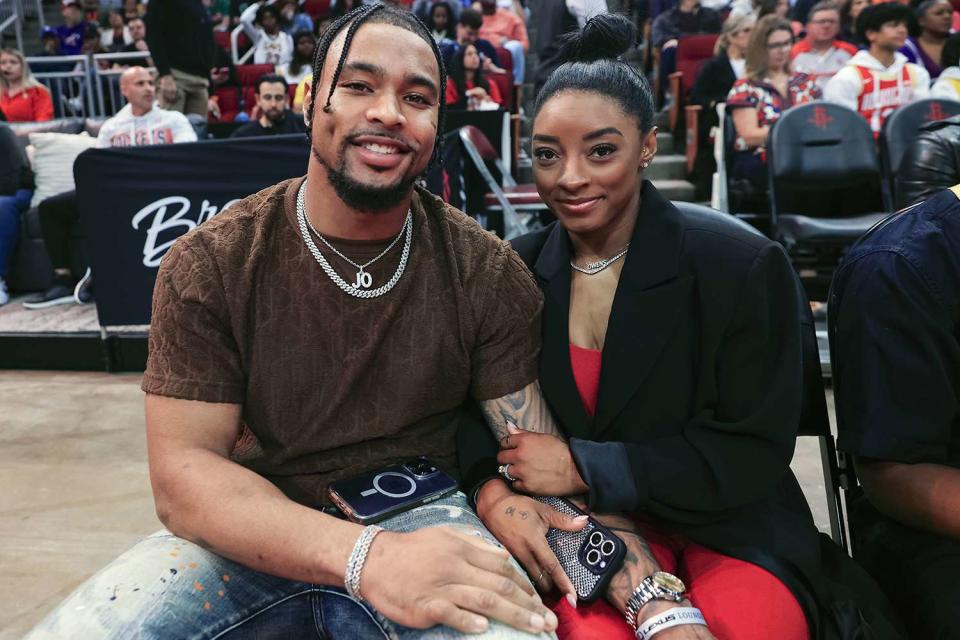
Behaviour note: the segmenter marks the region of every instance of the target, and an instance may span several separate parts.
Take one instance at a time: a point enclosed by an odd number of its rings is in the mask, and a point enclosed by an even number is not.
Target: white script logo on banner
[[[215,216],[218,212],[226,209],[240,199],[228,201],[220,210],[206,199],[202,201],[199,215],[196,220],[186,217],[191,207],[190,200],[182,196],[170,196],[153,202],[144,207],[132,217],[132,227],[138,231],[142,222],[152,216],[152,220],[146,230],[146,238],[143,249],[143,266],[157,269],[163,256],[179,236],[191,231],[203,222]],[[177,231],[173,237],[159,244],[158,239],[162,233]]]

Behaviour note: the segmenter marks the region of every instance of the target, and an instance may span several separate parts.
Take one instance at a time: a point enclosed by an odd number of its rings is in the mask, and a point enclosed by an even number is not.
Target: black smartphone
[[[606,527],[590,517],[586,526],[581,531],[571,532],[550,528],[546,535],[548,543],[574,587],[579,601],[590,602],[602,596],[613,575],[620,569],[626,554],[626,545],[619,537]],[[574,517],[586,514],[572,503],[564,498],[554,497],[539,497],[538,500],[566,515]]]
[[[449,495],[457,490],[457,482],[424,456],[414,460],[331,483],[328,488],[328,495],[332,501],[349,520],[362,524],[372,524],[402,512]]]

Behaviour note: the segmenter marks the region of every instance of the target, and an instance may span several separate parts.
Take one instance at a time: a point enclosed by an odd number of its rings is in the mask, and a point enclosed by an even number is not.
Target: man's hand
[[[172,75],[168,74],[159,78],[159,91],[161,96],[166,103],[171,103],[176,101],[177,89],[176,81]]]
[[[515,494],[502,480],[490,480],[480,490],[477,501],[477,514],[491,532],[524,567],[539,591],[546,593],[555,587],[566,596],[572,606],[576,607],[576,591],[546,540],[546,533],[550,527],[568,531],[578,531],[587,525],[587,517],[571,518],[540,502],[526,496]]]
[[[518,480],[512,484],[514,488],[529,494],[545,496],[560,496],[579,495],[587,492],[590,488],[584,482],[575,464],[569,447],[565,441],[553,435],[523,431],[508,422],[507,427],[509,434],[500,441],[501,450],[497,457],[498,464],[510,464],[508,473]]]
[[[447,527],[432,527],[408,533],[381,532],[374,540],[361,575],[361,590],[364,596],[382,615],[405,626],[423,628],[444,624],[464,633],[478,633],[487,629],[491,618],[532,633],[553,631],[557,626],[557,618],[541,601],[531,586],[510,562],[508,552],[479,538],[464,534]]]

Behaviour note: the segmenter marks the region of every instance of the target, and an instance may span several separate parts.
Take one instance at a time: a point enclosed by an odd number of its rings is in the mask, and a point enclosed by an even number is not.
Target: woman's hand
[[[490,99],[485,89],[481,87],[475,87],[466,91],[467,96],[476,98],[481,100]]]
[[[555,587],[564,594],[571,605],[576,607],[576,591],[546,540],[546,533],[550,527],[568,531],[578,531],[587,525],[588,517],[571,518],[540,502],[529,497],[516,494],[501,480],[495,479],[487,482],[482,486],[477,497],[477,513],[483,523],[525,569],[539,591],[546,593]]]
[[[565,496],[585,494],[589,489],[578,472],[569,447],[564,440],[552,435],[524,431],[507,421],[508,435],[500,441],[501,450],[496,459],[501,464],[509,464],[508,475],[517,479],[513,484],[514,488],[525,493],[544,496]]]

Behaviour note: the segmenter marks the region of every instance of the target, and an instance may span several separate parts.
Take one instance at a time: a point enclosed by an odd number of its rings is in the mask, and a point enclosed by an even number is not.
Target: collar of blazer
[[[684,230],[682,214],[646,180],[642,188],[640,210],[611,310],[603,353],[599,396],[595,416],[590,420],[582,406],[573,376],[569,355],[570,245],[566,231],[557,223],[547,238],[533,268],[544,290],[543,343],[540,372],[540,380],[558,418],[573,438],[597,439],[609,428],[652,370],[663,347],[675,329],[685,309],[689,307],[693,276],[678,277]]]

